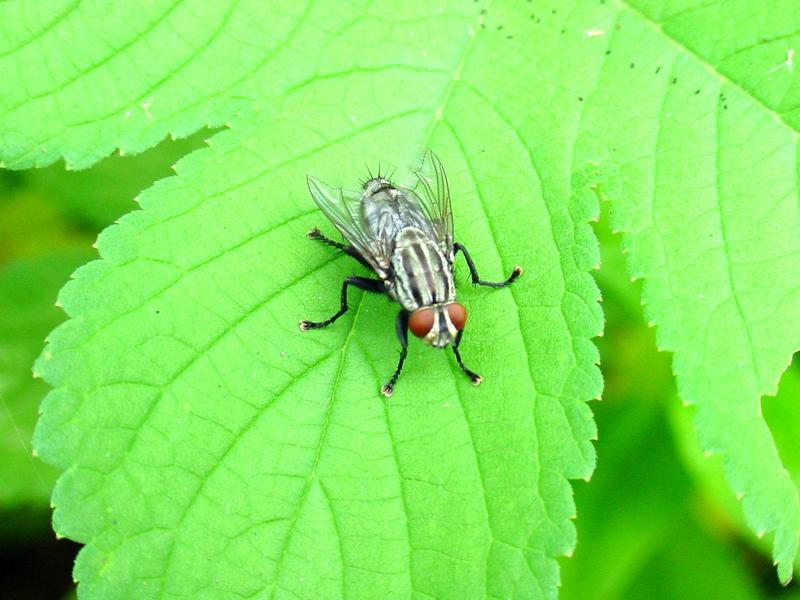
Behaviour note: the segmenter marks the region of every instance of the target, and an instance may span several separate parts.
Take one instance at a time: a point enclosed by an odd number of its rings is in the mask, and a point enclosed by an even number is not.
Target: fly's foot
[[[390,382],[385,384],[381,387],[381,394],[386,397],[389,398],[387,397],[393,396],[392,395],[394,391],[394,383]]]
[[[517,278],[523,273],[523,269],[520,265],[516,265],[513,270],[512,275],[512,281]]]
[[[470,378],[471,383],[476,386],[480,385],[483,379],[480,375],[470,370],[465,370],[466,375]]]
[[[299,323],[299,327],[301,331],[306,331],[314,329],[318,329],[324,327],[325,323],[316,322],[312,322],[307,320],[301,320]]]
[[[320,239],[322,236],[320,230],[316,227],[313,228],[313,229],[309,231],[306,235],[307,238],[312,240],[316,239]]]

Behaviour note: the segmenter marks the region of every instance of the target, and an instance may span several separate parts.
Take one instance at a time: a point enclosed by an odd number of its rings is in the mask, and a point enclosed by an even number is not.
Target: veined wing
[[[453,220],[448,181],[441,161],[431,150],[427,150],[423,158],[422,166],[416,171],[418,183],[413,191],[419,200],[422,207],[431,221],[437,240],[445,254],[452,260],[453,252]]]
[[[362,256],[373,268],[380,277],[384,278],[390,270],[390,251],[385,241],[377,239],[367,231],[362,221],[360,207],[360,195],[345,194],[341,188],[334,188],[313,177],[309,176],[307,180],[310,193],[320,209],[346,239]]]

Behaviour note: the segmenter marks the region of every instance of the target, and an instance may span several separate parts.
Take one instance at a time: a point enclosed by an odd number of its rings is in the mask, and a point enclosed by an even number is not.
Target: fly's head
[[[455,341],[458,335],[463,329],[466,323],[467,313],[464,306],[456,302],[452,303],[423,307],[413,312],[409,319],[409,327],[414,335],[437,348],[443,348]]]

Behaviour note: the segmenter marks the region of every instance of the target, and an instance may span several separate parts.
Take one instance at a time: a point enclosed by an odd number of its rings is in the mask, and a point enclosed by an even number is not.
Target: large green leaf
[[[45,402],[36,445],[43,456],[66,470],[54,493],[56,531],[86,543],[75,571],[85,593],[99,597],[297,595],[311,598],[428,595],[436,597],[554,595],[558,580],[555,558],[574,546],[573,505],[566,478],[590,476],[594,428],[585,401],[600,394],[596,351],[588,339],[602,328],[596,289],[586,270],[596,262],[596,245],[587,224],[596,201],[569,203],[569,139],[556,143],[560,122],[576,124],[579,105],[567,90],[556,91],[559,121],[532,121],[524,110],[535,90],[553,86],[546,73],[520,82],[514,72],[496,73],[493,64],[518,62],[520,53],[538,52],[534,36],[495,31],[529,17],[516,6],[493,7],[492,34],[477,34],[481,7],[456,3],[446,10],[375,6],[371,18],[360,8],[313,8],[294,33],[319,64],[276,72],[259,85],[283,90],[264,109],[232,120],[232,130],[215,136],[210,147],[179,162],[177,177],[160,182],[141,196],[141,208],[102,235],[97,246],[104,260],[81,268],[59,298],[73,319],[54,333],[37,369],[57,388]],[[447,165],[456,204],[459,239],[468,243],[484,274],[499,276],[521,262],[529,271],[514,289],[494,293],[464,288],[461,295],[473,314],[464,345],[465,359],[486,377],[480,389],[469,385],[450,355],[414,343],[396,395],[386,401],[377,393],[398,356],[391,309],[383,299],[353,297],[354,313],[327,331],[300,334],[297,320],[324,316],[335,304],[341,278],[359,267],[304,239],[305,230],[322,221],[305,191],[305,173],[350,186],[364,174],[364,160],[410,167],[426,146],[434,146]],[[235,18],[267,22],[271,11],[253,6]]]

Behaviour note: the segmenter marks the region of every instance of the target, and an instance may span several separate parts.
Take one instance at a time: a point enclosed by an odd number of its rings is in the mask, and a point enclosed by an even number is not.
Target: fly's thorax
[[[434,228],[427,213],[423,210],[419,203],[419,198],[410,190],[406,188],[399,188],[386,179],[374,178],[365,183],[360,202],[361,219],[367,232],[374,238],[378,240],[394,240],[405,228],[414,227],[423,231],[433,238],[434,234]]]
[[[466,310],[462,305],[455,302],[423,307],[413,312],[409,319],[409,327],[414,335],[437,348],[442,348],[456,341],[459,332],[464,328],[466,321]]]
[[[421,307],[426,307],[453,302],[455,298],[455,286],[450,263],[437,243],[423,231],[412,227],[401,230],[395,239],[391,259],[393,274],[390,293],[405,309],[413,312]]]

